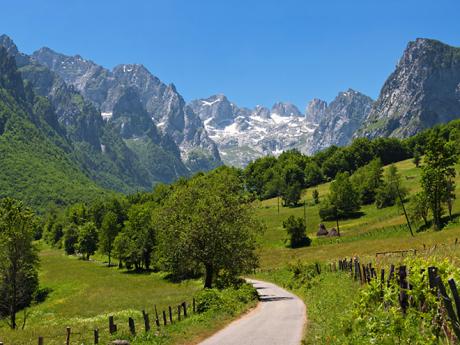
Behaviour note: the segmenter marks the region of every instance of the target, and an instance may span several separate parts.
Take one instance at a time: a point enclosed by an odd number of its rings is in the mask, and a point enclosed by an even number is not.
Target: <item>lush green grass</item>
[[[44,302],[30,308],[25,330],[10,331],[5,323],[0,323],[0,340],[7,344],[29,344],[36,343],[38,336],[45,336],[45,344],[63,344],[65,329],[68,325],[76,334],[72,337],[80,344],[92,344],[93,330],[99,327],[102,345],[109,341],[108,328],[108,315],[114,315],[119,329],[118,337],[128,336],[128,317],[134,317],[140,334],[144,333],[141,310],[145,310],[150,314],[151,324],[154,329],[154,304],[160,313],[172,305],[175,320],[177,316],[177,305],[184,301],[191,303],[193,295],[202,288],[202,280],[190,280],[179,283],[168,282],[163,273],[146,273],[142,274],[128,273],[115,267],[109,268],[102,263],[82,261],[75,257],[67,257],[61,251],[42,245],[40,279],[41,287],[51,289],[49,296]],[[190,343],[212,333],[240,313],[245,311],[252,304],[240,304],[230,313],[226,311],[195,315],[182,322],[161,329],[157,337],[152,337],[148,343],[175,344]],[[138,335],[133,344],[146,344],[146,335]],[[21,312],[19,323],[21,325],[23,316]]]
[[[365,262],[372,262],[379,267],[387,268],[390,262],[398,265],[404,258],[398,254],[382,255],[376,256],[376,253],[406,249],[417,249],[417,255],[426,256],[436,256],[441,260],[445,258],[458,264],[460,256],[459,245],[454,245],[456,238],[460,237],[460,224],[458,217],[460,210],[460,203],[455,203],[453,212],[456,217],[441,231],[430,230],[415,233],[415,237],[411,237],[402,210],[397,206],[382,209],[378,209],[373,205],[363,206],[361,217],[339,221],[342,238],[316,238],[316,232],[321,221],[318,214],[319,206],[312,203],[312,187],[303,193],[303,198],[306,202],[307,233],[313,239],[312,246],[303,248],[293,249],[287,248],[284,242],[286,236],[281,223],[291,215],[304,217],[304,208],[281,208],[278,214],[278,202],[276,198],[260,202],[257,206],[257,211],[268,227],[262,241],[261,256],[261,269],[257,272],[257,277],[275,282],[291,290],[304,300],[307,306],[307,327],[304,344],[341,344],[346,343],[344,324],[347,311],[351,310],[359,286],[346,275],[338,273],[328,273],[312,279],[311,283],[300,286],[292,283],[292,273],[287,269],[287,265],[299,262],[305,263],[320,262],[323,266],[340,258],[358,256]],[[410,159],[396,164],[402,178],[403,186],[409,191],[408,198],[420,189],[420,181],[421,169],[415,167]],[[316,187],[320,195],[320,199],[325,197],[329,190],[329,182]],[[328,229],[336,226],[335,222],[323,222]],[[421,229],[422,222],[413,225],[414,231]],[[460,176],[456,177],[456,184],[460,185]],[[459,200],[460,192],[458,188],[456,194]]]
[[[281,267],[288,263],[299,259],[309,261],[325,261],[351,255],[374,255],[380,251],[414,248],[422,248],[424,243],[427,247],[438,243],[450,243],[460,236],[460,224],[455,221],[450,224],[441,232],[428,231],[416,233],[414,238],[411,237],[401,208],[397,206],[379,209],[372,205],[363,206],[361,210],[362,216],[351,219],[341,220],[339,224],[342,238],[316,238],[316,232],[321,221],[318,214],[319,205],[313,205],[311,195],[314,188],[304,191],[303,198],[306,202],[307,233],[314,240],[311,247],[295,249],[286,248],[284,241],[286,235],[281,223],[291,215],[303,217],[304,213],[304,207],[290,208],[281,207],[278,215],[277,198],[262,201],[257,206],[257,211],[261,219],[265,221],[267,229],[262,241],[261,258],[261,270],[272,268]],[[420,178],[421,168],[416,168],[410,159],[396,164],[402,176],[403,185],[409,192],[409,196],[420,190]],[[329,182],[316,187],[320,195],[320,199],[325,197],[329,190]],[[337,226],[333,220],[324,222],[328,229]],[[453,213],[460,213],[460,203],[455,203]],[[460,190],[456,189],[457,200],[460,196]],[[414,230],[422,225],[414,223]],[[459,185],[460,177],[457,176],[457,185]]]

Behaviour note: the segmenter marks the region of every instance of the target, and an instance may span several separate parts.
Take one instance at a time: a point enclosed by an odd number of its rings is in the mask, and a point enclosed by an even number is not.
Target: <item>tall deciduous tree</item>
[[[108,211],[102,218],[101,226],[99,232],[99,248],[102,252],[108,256],[108,265],[111,266],[111,256],[113,249],[113,244],[117,235],[119,232],[121,227],[117,220],[117,216],[113,211]]]
[[[78,243],[77,245],[79,253],[81,253],[86,260],[89,260],[90,256],[94,254],[97,249],[98,236],[97,229],[93,222],[88,222],[78,227]]]
[[[0,200],[0,316],[8,316],[10,328],[17,329],[16,316],[17,311],[28,306],[33,299],[34,294],[38,288],[38,276],[37,272],[38,264],[38,256],[36,247],[33,245],[34,233],[36,226],[36,221],[33,212],[24,206],[21,202],[8,198]]]
[[[443,203],[447,201],[455,188],[453,181],[456,174],[454,165],[457,161],[456,149],[452,142],[447,142],[436,130],[430,134],[425,150],[425,160],[422,169],[422,187],[425,193],[433,215],[434,226],[438,230],[442,228]]]
[[[406,196],[407,192],[402,185],[401,178],[395,165],[391,164],[385,172],[383,184],[378,188],[376,195],[375,201],[377,208],[382,208],[395,205],[400,195],[402,200]]]
[[[349,175],[347,172],[337,174],[336,178],[331,184],[330,189],[330,193],[328,198],[329,204],[334,210],[335,214],[339,217],[346,217],[360,209],[360,205],[359,194],[354,188],[350,180]]]
[[[247,201],[243,184],[236,171],[230,168],[220,168],[210,173],[197,176],[181,186],[177,186],[165,201],[163,207],[159,209],[155,219],[160,232],[159,239],[159,248],[163,264],[173,273],[178,276],[193,272],[196,268],[205,272],[205,288],[211,288],[215,277],[223,273],[227,275],[235,276],[255,267],[258,261],[256,253],[256,237],[264,228],[255,216],[252,207]]]

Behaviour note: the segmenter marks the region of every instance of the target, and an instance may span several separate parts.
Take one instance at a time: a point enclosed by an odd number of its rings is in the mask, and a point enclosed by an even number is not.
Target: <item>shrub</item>
[[[215,289],[204,289],[200,291],[195,295],[197,312],[200,313],[217,311],[220,312],[224,312],[228,314],[233,315],[244,308],[249,303],[258,299],[257,291],[251,284],[245,283],[237,288],[229,288],[221,290]]]
[[[304,246],[308,246],[311,244],[311,240],[306,234],[305,224],[303,218],[297,217],[291,215],[288,219],[283,222],[283,227],[286,231],[289,237],[288,241],[291,248],[296,248]]]

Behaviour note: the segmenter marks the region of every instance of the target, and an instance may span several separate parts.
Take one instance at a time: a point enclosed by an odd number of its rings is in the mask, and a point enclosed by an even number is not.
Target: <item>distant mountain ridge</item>
[[[241,167],[261,156],[278,154],[286,150],[295,149],[310,155],[332,145],[345,146],[357,137],[407,137],[425,129],[460,117],[460,49],[435,40],[421,39],[409,42],[395,70],[386,81],[376,101],[352,88],[341,92],[329,103],[317,98],[310,100],[303,114],[293,103],[277,102],[270,108],[259,105],[251,109],[239,106],[222,94],[215,95],[186,103],[173,84],[166,85],[140,64],[121,64],[110,70],[78,55],[70,56],[58,53],[48,48],[42,48],[30,55],[22,53],[8,36],[1,35],[0,44],[7,56],[14,57],[15,67],[4,57],[2,86],[15,101],[21,103],[21,111],[27,114],[33,126],[39,126],[40,135],[50,134],[50,139],[82,173],[99,187],[128,193],[141,189],[145,190],[160,182],[168,183],[182,176],[189,176],[197,171],[213,169],[223,163]],[[8,127],[8,121],[0,118],[0,136]]]
[[[379,96],[365,120],[361,128],[355,133],[355,137],[362,136],[372,138],[383,136],[397,137],[401,138],[413,135],[422,130],[433,126],[439,123],[444,123],[460,117],[460,48],[450,46],[435,40],[420,38],[414,41],[409,42],[395,70],[384,83]]]
[[[67,157],[81,173],[102,188],[128,193],[138,190],[150,190],[154,184],[161,182],[169,183],[182,176],[187,176],[201,170],[208,170],[222,164],[216,146],[208,136],[199,118],[189,109],[185,108],[185,102],[172,85],[166,86],[146,71],[141,69],[145,78],[140,82],[136,76],[128,76],[123,72],[116,72],[118,76],[114,76],[106,70],[80,57],[67,58],[65,63],[58,62],[61,67],[74,66],[70,74],[58,73],[47,67],[50,61],[57,63],[58,59],[48,61],[44,65],[37,55],[29,56],[19,51],[13,41],[7,35],[0,35],[0,46],[6,56],[15,59],[5,59],[0,80],[11,80],[18,79],[15,84],[25,86],[13,88],[8,86],[8,93],[17,102],[24,103],[23,112],[31,114],[29,120],[24,118],[20,121],[35,121],[36,106],[40,108],[40,121],[45,121],[48,126],[45,133],[39,128],[40,135],[50,135],[58,150],[63,148]],[[153,90],[149,84],[152,80],[164,91],[162,100],[156,103],[158,109],[157,114],[163,114],[158,125],[146,108],[139,85],[146,86],[144,91]],[[98,79],[104,85],[110,85],[107,89],[94,86],[95,79],[90,76],[96,72],[103,76]],[[7,131],[9,120],[1,120],[1,134]],[[43,49],[49,58],[53,58],[55,53],[48,49]],[[110,112],[110,116],[99,110],[103,104]],[[45,157],[38,153],[35,158],[39,161]],[[22,101],[24,94],[28,95],[27,101]],[[33,148],[28,148],[26,152],[34,152]],[[10,190],[11,186],[7,185],[3,190]],[[98,104],[97,100],[106,102]],[[123,77],[128,80],[119,81]],[[127,74],[129,68],[125,67]]]
[[[126,99],[126,93],[138,102],[150,116],[162,135],[171,139],[179,148],[182,160],[192,171],[207,170],[221,164],[219,154],[214,142],[209,138],[199,118],[185,103],[173,84],[167,85],[151,74],[143,65],[133,64],[120,64],[110,71],[78,55],[74,56],[68,56],[57,53],[48,48],[42,48],[32,54],[34,60],[46,66],[63,78],[66,83],[73,86],[88,100],[100,109],[106,119],[110,119],[117,103],[122,96]]]
[[[294,104],[283,102],[276,102],[271,109],[257,105],[254,109],[240,108],[221,94],[202,99],[191,101],[190,106],[203,121],[210,136],[218,145],[223,161],[227,164],[238,166],[244,166],[252,160],[265,155],[276,155],[286,150],[295,149],[305,153],[312,153],[332,145],[345,145],[350,141],[355,130],[360,127],[363,119],[367,116],[372,104],[372,99],[356,91],[350,89],[339,94],[329,106],[324,100],[313,99],[309,104],[304,115]]]

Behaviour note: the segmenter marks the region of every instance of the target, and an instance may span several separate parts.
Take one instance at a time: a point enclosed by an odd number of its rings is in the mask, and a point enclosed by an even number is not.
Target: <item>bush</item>
[[[291,248],[296,248],[304,246],[308,246],[311,244],[311,240],[306,234],[306,230],[304,221],[302,218],[293,216],[291,215],[288,219],[283,222],[283,227],[286,231],[289,237],[288,241]]]
[[[196,303],[196,309],[198,313],[203,313],[213,309],[217,309],[222,303],[222,297],[220,292],[216,289],[204,289],[200,291],[195,295]]]
[[[228,314],[233,315],[244,308],[249,303],[258,299],[257,291],[251,284],[245,283],[237,288],[229,288],[221,290],[215,289],[204,289],[198,292],[195,296],[197,312],[199,313],[212,312],[224,312]]]

